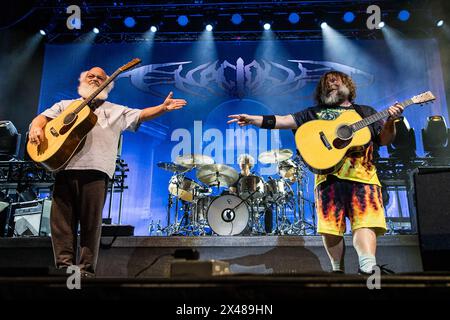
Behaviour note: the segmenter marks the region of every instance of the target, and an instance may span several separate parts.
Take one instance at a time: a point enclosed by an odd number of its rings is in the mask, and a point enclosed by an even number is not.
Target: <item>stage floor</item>
[[[230,271],[234,274],[275,275],[292,275],[308,273],[328,272],[331,267],[320,236],[263,236],[259,237],[251,236],[206,236],[202,237],[102,237],[101,246],[97,269],[97,277],[106,277],[134,278],[137,273],[159,257],[161,258],[150,268],[141,274],[139,278],[170,278],[170,266],[174,258],[170,256],[177,249],[195,248],[200,254],[200,260],[221,260],[230,264]],[[32,238],[0,238],[0,268],[7,269],[30,270],[34,268],[46,268],[53,265],[53,255],[50,238],[46,237],[34,237]],[[378,238],[377,263],[386,264],[397,273],[415,273],[423,271],[417,235],[389,235]],[[345,264],[347,274],[355,274],[357,271],[358,259],[352,244],[351,236],[345,238],[347,248]]]
[[[308,301],[319,303],[323,298],[330,302],[342,300],[350,301],[361,300],[369,301],[376,300],[392,301],[397,300],[448,300],[450,296],[450,274],[407,274],[391,276],[382,276],[380,280],[380,289],[368,289],[366,277],[354,275],[335,275],[327,273],[318,273],[314,274],[280,275],[246,275],[218,276],[207,278],[190,278],[172,279],[150,278],[139,279],[125,278],[107,278],[81,279],[80,290],[68,290],[65,277],[0,277],[0,300],[10,300],[47,299],[52,301],[61,300],[92,300],[96,299],[146,301],[145,308],[152,306],[159,307],[170,304],[173,308],[164,310],[175,316],[176,308],[185,306],[217,304],[218,306],[231,303],[267,305],[269,306],[281,304],[292,307],[294,312],[300,305],[307,307],[304,303]],[[276,314],[281,312],[275,307]]]

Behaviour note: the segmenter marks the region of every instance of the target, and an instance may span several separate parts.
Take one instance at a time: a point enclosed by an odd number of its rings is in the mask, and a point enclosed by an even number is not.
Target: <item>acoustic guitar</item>
[[[353,151],[362,149],[360,148],[369,143],[371,139],[371,134],[368,126],[373,123],[389,116],[388,109],[362,119],[356,112],[344,112],[334,120],[314,120],[306,122],[297,129],[295,136],[295,140],[297,148],[306,165],[315,173],[322,174],[328,174],[337,171],[343,163],[347,154]],[[422,104],[435,100],[434,95],[429,91],[406,100],[400,103],[405,108],[414,104]]]
[[[90,105],[98,94],[121,73],[133,67],[142,61],[136,58],[119,68],[86,99],[74,101],[57,117],[48,122],[43,129],[45,136],[42,142],[38,145],[32,144],[28,141],[27,146],[27,151],[32,160],[40,164],[48,170],[53,171],[63,168],[76,153],[83,147],[86,136],[92,129],[95,125],[97,121],[97,117]]]

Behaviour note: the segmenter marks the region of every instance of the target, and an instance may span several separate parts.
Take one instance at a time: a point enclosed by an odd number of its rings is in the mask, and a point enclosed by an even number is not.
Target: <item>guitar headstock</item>
[[[436,99],[434,95],[433,95],[431,91],[428,91],[421,94],[415,96],[411,98],[412,102],[415,104],[421,104],[425,103],[430,102]]]
[[[121,72],[125,71],[135,66],[141,62],[141,59],[137,58],[134,58],[134,59],[117,69]]]

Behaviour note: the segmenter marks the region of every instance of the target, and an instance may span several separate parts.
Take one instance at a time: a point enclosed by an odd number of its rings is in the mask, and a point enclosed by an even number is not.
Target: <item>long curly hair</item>
[[[323,94],[327,90],[327,86],[326,81],[329,76],[336,76],[340,78],[342,82],[349,90],[349,96],[348,98],[350,102],[354,102],[356,95],[356,87],[351,77],[343,72],[337,71],[329,71],[324,74],[320,79],[316,87],[315,92],[315,101],[319,104],[323,104],[322,98]]]

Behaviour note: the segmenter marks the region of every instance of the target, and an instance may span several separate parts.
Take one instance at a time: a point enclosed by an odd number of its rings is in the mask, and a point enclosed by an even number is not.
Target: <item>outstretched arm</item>
[[[234,114],[236,115],[231,115],[227,116],[232,119],[227,122],[228,124],[235,123],[242,127],[248,125],[253,125],[259,127],[261,127],[263,123],[263,116],[258,115],[238,114]],[[284,115],[286,116],[275,115],[276,121],[274,129],[297,129],[297,125],[292,115]]]
[[[155,118],[167,112],[180,109],[184,107],[188,103],[183,99],[173,99],[173,92],[170,92],[162,104],[158,105],[159,106],[150,107],[143,109],[140,115],[139,122],[147,121]]]

